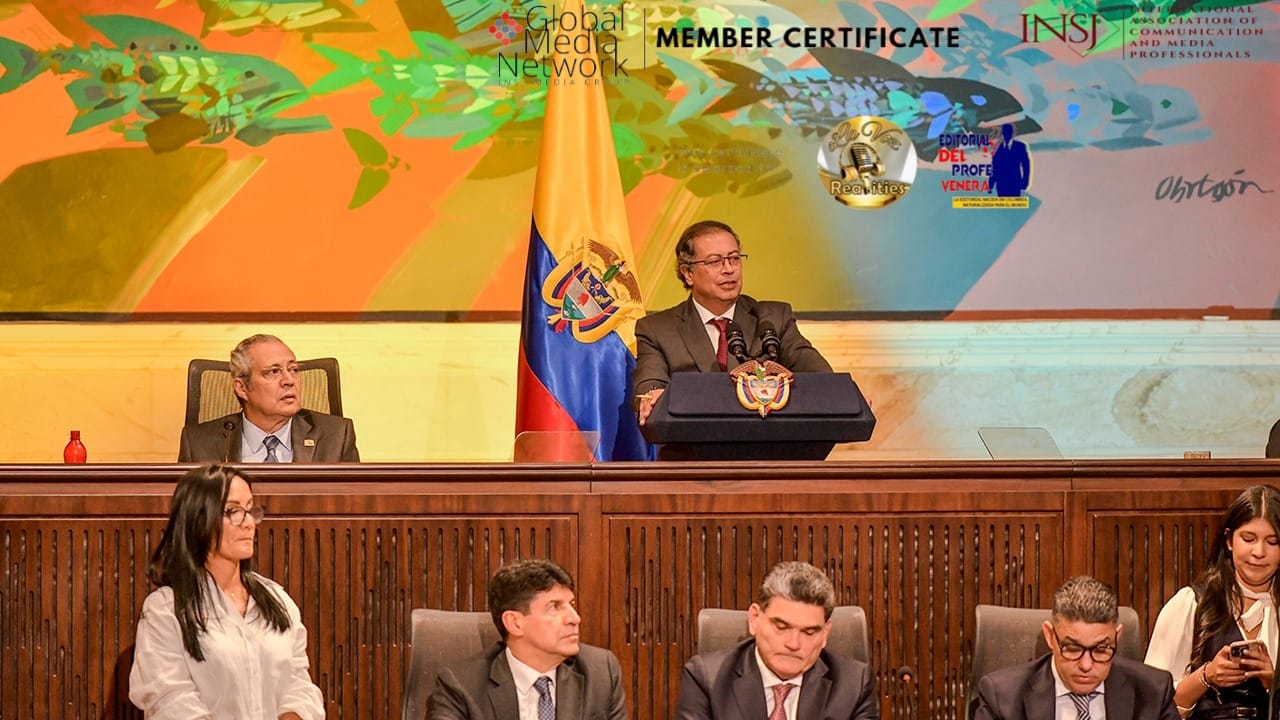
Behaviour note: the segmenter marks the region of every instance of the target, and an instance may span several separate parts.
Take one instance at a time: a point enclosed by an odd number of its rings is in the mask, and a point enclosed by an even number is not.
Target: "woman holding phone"
[[[1267,485],[1249,487],[1227,508],[1221,533],[1214,538],[1208,567],[1192,586],[1180,589],[1162,609],[1157,619],[1145,661],[1149,665],[1168,670],[1175,680],[1175,702],[1182,717],[1203,720],[1222,718],[1266,718],[1274,669],[1272,660],[1280,648],[1280,632],[1276,609],[1280,601],[1280,489]]]

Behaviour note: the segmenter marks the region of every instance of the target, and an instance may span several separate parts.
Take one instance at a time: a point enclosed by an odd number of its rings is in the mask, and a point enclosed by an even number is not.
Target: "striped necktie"
[[[1092,720],[1089,707],[1091,700],[1099,694],[1096,691],[1085,694],[1079,694],[1071,693],[1069,696],[1076,707],[1078,720]]]
[[[774,707],[767,720],[787,720],[788,717],[786,712],[785,701],[791,690],[797,686],[790,683],[780,683],[771,687],[773,693]]]

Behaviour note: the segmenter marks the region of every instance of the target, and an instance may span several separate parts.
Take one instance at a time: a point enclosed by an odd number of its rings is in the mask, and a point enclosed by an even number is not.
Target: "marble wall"
[[[879,422],[870,442],[836,448],[832,459],[987,458],[976,428],[984,426],[1042,427],[1050,433],[1066,458],[1181,457],[1184,451],[1210,451],[1214,457],[1261,457],[1269,428],[1280,416],[1280,321],[1206,321],[806,322],[801,327],[837,370],[850,371],[872,403]],[[176,455],[185,399],[186,363],[192,357],[222,358],[241,337],[260,331],[280,335],[301,358],[335,355],[341,360],[344,411],[355,420],[363,459],[382,462],[504,461],[511,458],[518,326],[514,323],[150,324],[3,323],[0,334],[0,462],[58,462],[69,429],[81,429],[91,462],[170,462]]]

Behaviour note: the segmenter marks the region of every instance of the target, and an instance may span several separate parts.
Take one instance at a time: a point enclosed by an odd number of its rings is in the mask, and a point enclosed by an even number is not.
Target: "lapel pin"
[[[304,441],[304,447],[315,447],[315,440],[307,437]]]

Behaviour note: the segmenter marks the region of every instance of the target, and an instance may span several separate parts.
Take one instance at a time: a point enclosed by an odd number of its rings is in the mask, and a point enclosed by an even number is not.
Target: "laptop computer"
[[[1046,429],[1038,427],[983,427],[978,429],[978,433],[986,448],[988,453],[993,460],[1043,459],[1062,459],[1063,455]]]

